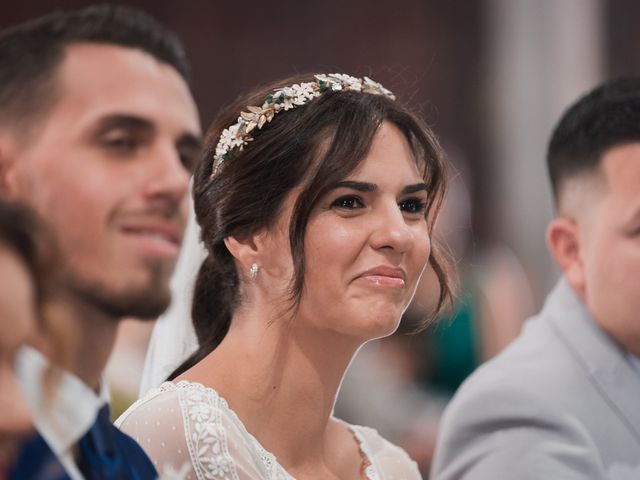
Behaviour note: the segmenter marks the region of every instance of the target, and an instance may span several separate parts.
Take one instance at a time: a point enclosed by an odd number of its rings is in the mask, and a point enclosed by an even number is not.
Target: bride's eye
[[[402,201],[398,204],[401,211],[411,214],[418,214],[423,215],[426,209],[426,202],[421,199],[417,198],[410,198]]]
[[[333,201],[331,205],[332,208],[338,208],[348,210],[363,208],[365,207],[362,201],[358,196],[350,195],[346,195],[340,197]]]

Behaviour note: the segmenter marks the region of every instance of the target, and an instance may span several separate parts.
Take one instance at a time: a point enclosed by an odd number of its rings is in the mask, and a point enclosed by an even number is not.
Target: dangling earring
[[[255,261],[251,266],[249,270],[250,278],[253,280],[255,280],[257,276],[259,269],[259,267],[257,263]]]

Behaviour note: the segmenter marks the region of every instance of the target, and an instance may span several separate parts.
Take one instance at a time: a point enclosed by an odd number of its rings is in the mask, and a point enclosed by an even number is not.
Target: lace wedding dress
[[[274,455],[267,451],[245,428],[242,422],[215,390],[196,383],[182,381],[178,383],[165,382],[132,405],[116,422],[117,426],[136,439],[153,461],[159,472],[174,472],[171,477],[194,480],[294,480],[278,462]],[[372,428],[348,425],[358,443],[365,462],[363,477],[369,480],[412,480],[421,478],[416,465],[403,450],[385,440]]]

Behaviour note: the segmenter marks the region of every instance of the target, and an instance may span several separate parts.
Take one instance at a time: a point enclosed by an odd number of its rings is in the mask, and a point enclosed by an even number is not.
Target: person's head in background
[[[75,11],[54,13],[11,28],[0,34],[0,188],[3,196],[28,203],[50,224],[59,242],[65,275],[64,282],[84,316],[87,329],[111,323],[124,316],[153,319],[170,304],[168,281],[176,260],[186,219],[185,197],[192,168],[199,157],[200,129],[198,114],[188,86],[188,67],[182,46],[174,35],[140,10],[102,4]]]
[[[640,272],[640,78],[624,78],[607,82],[590,92],[567,110],[554,130],[548,149],[548,166],[557,208],[557,215],[548,228],[547,237],[550,248],[565,278],[602,328],[628,351],[640,356],[640,283],[638,279]]]
[[[43,332],[56,332],[48,337],[50,341],[60,336],[65,327],[59,323],[62,319],[55,316],[56,288],[55,253],[48,232],[29,209],[18,204],[0,199],[0,468],[9,462],[21,437],[32,430],[30,416],[19,394],[13,373],[13,360],[18,349],[27,342],[37,341],[38,334]],[[60,342],[48,345],[48,349],[55,362],[65,364]]]

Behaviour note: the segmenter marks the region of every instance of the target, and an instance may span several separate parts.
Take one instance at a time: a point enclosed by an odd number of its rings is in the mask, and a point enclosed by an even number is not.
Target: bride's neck
[[[216,389],[238,415],[248,430],[268,449],[273,451],[280,460],[292,464],[319,453],[326,435],[336,396],[341,380],[350,361],[359,346],[358,342],[335,333],[310,328],[305,319],[277,320],[270,323],[261,318],[253,318],[251,312],[239,312],[233,319],[229,332],[218,348],[179,379],[201,382]]]

